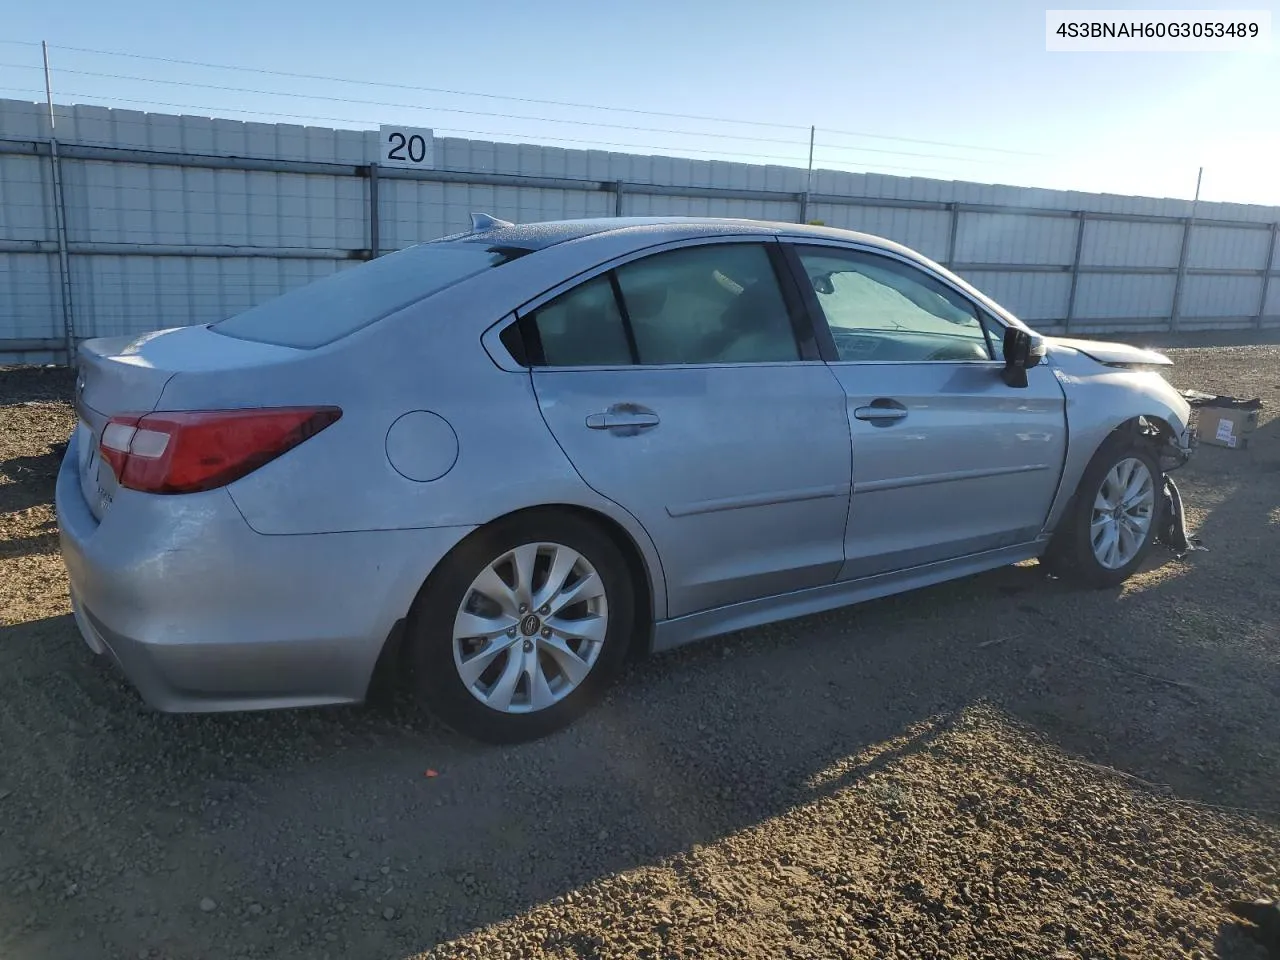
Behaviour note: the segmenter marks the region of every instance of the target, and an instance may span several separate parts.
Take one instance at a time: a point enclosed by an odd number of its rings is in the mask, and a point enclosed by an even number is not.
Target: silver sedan
[[[1118,585],[1141,564],[1165,515],[1165,473],[1190,455],[1189,406],[1158,372],[1164,356],[1124,345],[1044,338],[944,267],[887,240],[835,229],[739,220],[669,218],[580,220],[517,226],[477,214],[474,229],[357,265],[218,323],[83,343],[78,356],[77,425],[58,476],[56,502],[75,618],[90,648],[115,660],[149,703],[163,711],[241,710],[361,702],[378,665],[404,675],[446,724],[491,742],[530,739],[564,726],[598,697],[631,653],[665,650],[700,638],[912,589],[1037,557],[1085,585]]]

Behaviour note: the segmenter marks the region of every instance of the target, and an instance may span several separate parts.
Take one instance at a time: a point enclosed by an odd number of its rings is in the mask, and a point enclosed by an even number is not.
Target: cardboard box
[[[1258,410],[1207,406],[1199,407],[1197,431],[1199,443],[1238,449],[1248,448],[1250,436],[1258,424]]]

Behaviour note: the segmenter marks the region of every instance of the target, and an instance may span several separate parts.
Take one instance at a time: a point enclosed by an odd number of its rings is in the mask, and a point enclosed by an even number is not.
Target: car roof
[[[884,238],[849,230],[816,225],[737,218],[662,216],[658,217],[607,217],[572,219],[516,224],[507,224],[443,238],[448,241],[477,242],[532,251],[539,250],[561,243],[596,236],[630,233],[650,237],[657,232],[673,239],[720,235],[730,233],[823,238],[857,242],[915,256],[920,255]]]
[[[517,254],[557,249],[566,254],[574,247],[577,257],[566,257],[561,267],[568,276],[597,263],[668,242],[702,238],[753,235],[784,238],[802,242],[806,239],[835,241],[894,254],[942,276],[1006,323],[1022,325],[1015,315],[953,271],[916,250],[880,236],[822,225],[737,218],[663,216],[655,217],[606,217],[570,219],[519,224],[495,221],[500,225],[445,237],[433,242],[483,242],[495,248],[507,247]]]

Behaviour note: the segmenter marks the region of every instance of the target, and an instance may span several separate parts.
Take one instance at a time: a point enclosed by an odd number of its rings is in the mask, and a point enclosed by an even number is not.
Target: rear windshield
[[[211,330],[231,337],[289,347],[311,349],[331,343],[413,303],[483,271],[502,264],[527,251],[467,242],[432,242],[414,246],[338,272],[267,301],[237,315],[213,324]]]

